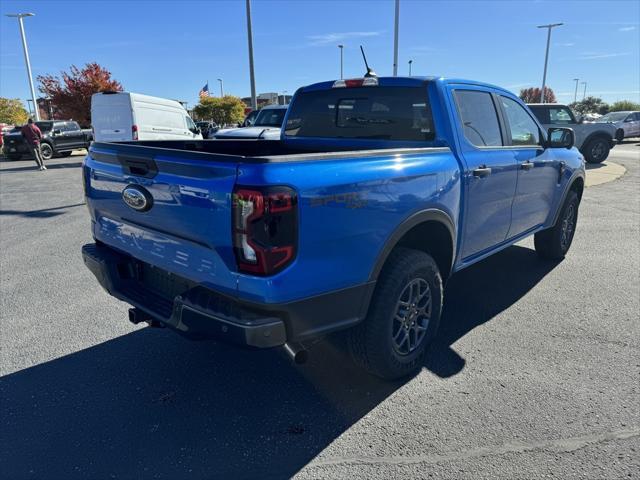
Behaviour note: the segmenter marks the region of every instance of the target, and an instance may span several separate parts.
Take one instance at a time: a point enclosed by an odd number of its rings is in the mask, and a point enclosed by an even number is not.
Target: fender
[[[556,207],[552,222],[547,224],[548,227],[551,227],[555,225],[557,221],[563,204],[564,204],[566,197],[568,193],[572,188],[578,178],[582,179],[583,183],[585,182],[585,176],[584,172],[580,170],[576,170],[570,179],[567,183],[567,186],[564,190]]]
[[[588,143],[596,137],[605,137],[608,141],[612,142],[613,140],[611,133],[604,130],[598,130],[598,131],[590,133],[585,139],[582,144],[579,148],[580,150],[585,147]]]
[[[450,216],[443,211],[438,209],[427,209],[415,213],[404,220],[392,233],[385,243],[376,261],[369,277],[369,281],[375,281],[378,277],[383,266],[392,250],[398,243],[404,235],[414,227],[428,221],[434,221],[444,225],[449,232],[452,244],[452,254],[451,267],[453,266],[456,256],[456,230],[455,225]]]

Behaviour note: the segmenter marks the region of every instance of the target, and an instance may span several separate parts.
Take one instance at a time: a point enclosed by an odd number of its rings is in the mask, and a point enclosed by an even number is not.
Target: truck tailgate
[[[83,170],[87,202],[93,221],[93,234],[97,240],[147,263],[206,286],[230,293],[236,290],[235,266],[231,234],[231,196],[237,173],[237,163],[233,156],[197,154],[173,150],[114,144],[94,144],[85,160]],[[144,211],[137,210],[125,202],[123,192],[128,187],[149,194],[151,207]]]

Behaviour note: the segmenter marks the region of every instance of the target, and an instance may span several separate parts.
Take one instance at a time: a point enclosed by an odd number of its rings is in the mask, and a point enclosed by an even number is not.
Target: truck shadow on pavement
[[[387,384],[353,367],[346,356],[333,346],[333,342],[322,342],[313,348],[308,365],[296,368],[279,350],[249,351],[211,342],[189,342],[166,330],[145,328],[63,357],[0,378],[0,458],[4,478],[173,478],[289,478],[322,452],[334,440],[409,380]],[[425,366],[441,378],[453,375],[463,369],[464,361],[450,348],[453,343],[476,327],[488,321],[522,297],[554,267],[539,261],[531,249],[513,247],[459,274],[449,283],[441,334]],[[102,321],[95,318],[78,318],[82,322]]]
[[[80,203],[68,205],[37,210],[26,211],[20,210],[0,210],[0,216],[19,216],[31,218],[49,218],[65,214],[68,209],[86,205],[84,202]]]

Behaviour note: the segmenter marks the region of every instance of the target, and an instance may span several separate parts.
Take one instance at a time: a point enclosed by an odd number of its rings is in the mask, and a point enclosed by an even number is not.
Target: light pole
[[[577,99],[577,94],[579,78],[575,78],[573,79],[576,83],[575,84],[574,99],[574,103],[576,103]]]
[[[543,78],[542,84],[542,88],[540,96],[540,103],[544,103],[544,91],[546,84],[547,67],[549,51],[551,32],[552,28],[563,25],[563,23],[558,23],[554,24],[542,25],[536,27],[538,28],[547,28],[548,32],[547,37],[546,51],[545,58]]]
[[[249,64],[250,72],[251,96],[252,109],[257,109],[257,103],[255,81],[254,69],[253,50],[252,27],[251,14],[251,5],[250,0],[246,0],[247,33],[248,37]]]
[[[17,14],[6,14],[7,17],[17,18],[18,20],[21,36],[24,54],[28,77],[29,83],[32,99],[34,106],[34,112],[35,120],[38,121],[40,120],[39,112],[37,107],[35,91],[32,78],[31,66],[30,63],[26,39],[23,22],[23,17],[30,17],[36,15],[32,13],[19,13]]]
[[[399,16],[400,0],[395,0],[395,11],[394,34],[394,48],[393,71],[393,76],[396,77],[398,68],[398,40],[399,20]]]
[[[221,98],[224,97],[223,82],[224,81],[220,78],[217,79],[220,84],[220,94]]]
[[[409,76],[413,75],[412,74],[412,66],[413,60],[409,60],[408,62],[409,68]]]
[[[340,50],[340,79],[343,79],[343,53],[344,45],[341,44],[337,46]]]
[[[586,92],[587,82],[579,82],[584,86],[583,93],[583,100],[584,100],[586,96]]]

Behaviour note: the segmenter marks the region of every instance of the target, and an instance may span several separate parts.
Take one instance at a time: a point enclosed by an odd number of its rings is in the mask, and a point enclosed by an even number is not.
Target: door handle
[[[482,178],[486,177],[491,174],[492,170],[490,167],[486,167],[484,165],[480,167],[473,170],[473,176],[478,178]]]
[[[522,169],[527,171],[533,168],[535,164],[529,161],[527,161],[523,163],[522,162],[521,167]]]

